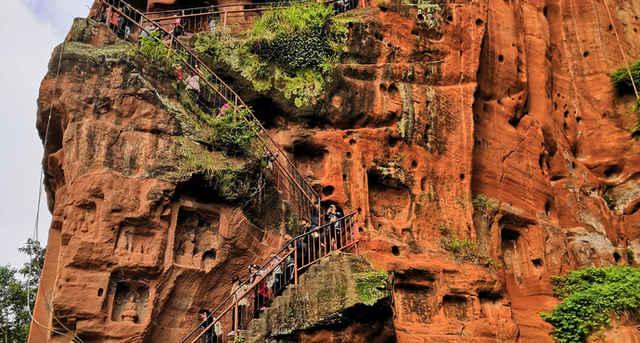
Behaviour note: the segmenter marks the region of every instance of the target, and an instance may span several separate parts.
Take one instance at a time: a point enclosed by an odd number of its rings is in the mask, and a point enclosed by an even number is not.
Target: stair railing
[[[206,31],[210,30],[209,22],[214,19],[217,27],[221,26],[225,27],[229,24],[237,25],[240,31],[244,31],[264,11],[278,7],[287,7],[294,4],[303,3],[312,4],[316,2],[309,0],[302,0],[300,1],[274,2],[250,3],[200,7],[150,12],[145,13],[146,16],[160,25],[163,25],[165,29],[173,26],[176,19],[180,19],[181,24],[184,28],[185,32],[193,33]],[[342,3],[337,0],[327,0],[323,3],[334,5],[334,14],[342,13],[355,8],[365,6],[365,0],[346,0]]]
[[[245,329],[252,318],[258,318],[259,314],[280,294],[291,284],[298,284],[299,276],[312,265],[335,251],[353,252],[358,253],[358,241],[355,217],[356,211],[332,222],[311,230],[296,237],[291,240],[260,268],[258,273],[253,275],[243,283],[216,308],[207,319],[192,331],[181,343],[191,342],[196,343],[208,332],[216,333],[217,336],[238,335],[240,330]]]
[[[169,41],[161,40],[171,51],[175,52],[177,56],[186,55],[186,58],[180,57],[182,70],[179,77],[186,80],[186,76],[198,76],[207,86],[202,94],[214,108],[229,104],[235,110],[248,107],[236,93],[170,32],[162,28],[149,18],[122,0],[95,0],[98,5],[94,17],[100,18],[102,14],[112,11],[127,19],[129,24],[134,25],[138,28],[137,32],[130,32],[128,37],[137,41],[145,34],[150,35],[150,31],[145,28],[145,23],[154,24]],[[251,118],[243,118],[248,121],[252,121],[257,124],[258,129],[251,125],[259,141],[256,147],[269,158],[268,168],[273,174],[276,186],[282,193],[282,197],[291,204],[293,212],[306,219],[311,217],[315,211],[320,211],[320,197],[298,170],[295,165],[256,118],[251,110],[250,112]],[[112,27],[118,34],[122,34],[121,28]]]

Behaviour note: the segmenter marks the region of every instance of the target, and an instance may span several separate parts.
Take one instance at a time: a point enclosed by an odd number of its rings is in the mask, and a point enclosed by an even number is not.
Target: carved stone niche
[[[135,226],[127,223],[122,223],[118,233],[114,254],[120,256],[120,261],[131,261],[142,264],[152,263],[156,261],[161,248],[157,236],[156,231],[149,230],[147,227],[139,225]]]
[[[126,322],[136,324],[143,323],[147,317],[149,300],[149,289],[147,280],[133,278],[121,277],[113,277],[110,286],[110,300],[111,308],[110,319],[114,322]]]
[[[181,207],[179,210],[175,230],[174,259],[175,264],[198,269],[210,270],[215,261],[219,239],[220,217],[218,213],[192,209],[192,208]]]
[[[95,202],[90,200],[83,200],[71,206],[68,206],[64,211],[64,222],[62,228],[62,246],[67,246],[72,237],[78,237],[87,238],[95,235],[97,232],[95,228],[97,222],[99,222],[99,218],[97,218],[97,206]]]

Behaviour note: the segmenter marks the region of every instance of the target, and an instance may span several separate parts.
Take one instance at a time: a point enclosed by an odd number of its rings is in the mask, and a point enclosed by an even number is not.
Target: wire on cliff
[[[58,331],[39,322],[33,315],[33,310],[30,303],[31,295],[30,289],[31,291],[30,279],[27,277],[27,306],[32,322],[49,331],[67,338],[71,339],[72,342],[77,342],[84,343],[84,341],[62,323],[60,321],[55,314],[50,303],[45,300],[45,308],[53,317],[60,326],[70,334],[68,334]],[[43,162],[46,157],[46,152],[49,135],[49,130],[53,108],[53,101],[57,88],[58,79],[61,67],[63,53],[65,46],[65,42],[63,42],[60,51],[56,73],[50,101],[50,105],[43,144],[44,151],[43,154]],[[34,228],[32,236],[32,240],[39,242],[38,232],[39,224],[39,215],[41,204],[42,194],[44,186],[44,167],[43,165],[40,175],[38,196],[36,214]],[[29,275],[31,274],[33,263],[29,263]],[[40,278],[42,274],[42,270],[40,270]]]

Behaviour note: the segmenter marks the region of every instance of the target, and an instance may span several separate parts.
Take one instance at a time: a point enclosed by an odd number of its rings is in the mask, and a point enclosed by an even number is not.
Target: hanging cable
[[[31,274],[33,266],[33,258],[29,265],[27,279],[27,306],[31,320],[39,326],[47,330],[56,334],[61,335],[72,340],[72,342],[84,342],[77,335],[60,322],[53,312],[52,306],[48,305],[49,309],[48,311],[63,328],[73,336],[69,335],[51,328],[39,322],[33,315],[33,310],[30,303],[31,295],[31,281],[29,277]],[[44,151],[43,161],[46,157],[46,153],[53,108],[53,103],[55,96],[61,66],[62,58],[65,46],[65,42],[63,42],[60,50],[56,74],[50,100],[50,108],[46,125],[43,145]],[[41,204],[42,195],[44,187],[44,166],[42,166],[40,175],[38,197],[36,211],[36,215],[32,237],[32,242],[39,243],[39,237],[38,233],[39,223],[39,215]],[[37,256],[39,250],[34,252],[29,253]],[[40,277],[42,273],[42,268],[39,271]],[[36,250],[40,248],[38,243]]]

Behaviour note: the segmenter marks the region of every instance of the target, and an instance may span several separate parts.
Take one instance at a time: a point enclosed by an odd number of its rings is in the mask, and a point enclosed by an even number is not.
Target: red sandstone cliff
[[[623,128],[635,120],[623,115],[634,99],[616,97],[605,74],[623,65],[613,27],[619,31],[628,59],[640,59],[639,1],[608,0],[615,21],[610,23],[603,1],[486,1],[441,2],[436,28],[414,7],[385,3],[354,11],[347,58],[357,62],[338,66],[322,109],[323,117],[318,126],[305,127],[286,114],[266,113],[287,118],[271,128],[274,137],[293,154],[300,171],[309,175],[327,203],[335,203],[346,212],[358,211],[361,251],[375,266],[394,273],[395,331],[399,342],[531,342],[551,342],[549,326],[536,313],[554,305],[549,277],[583,266],[604,266],[627,261],[627,246],[640,253],[639,143]],[[60,328],[44,309],[45,302],[52,304],[59,319],[87,341],[174,341],[195,325],[195,310],[214,306],[228,291],[228,275],[243,272],[244,267],[282,242],[282,227],[255,227],[238,207],[197,198],[176,172],[177,160],[171,149],[173,137],[182,134],[176,119],[175,96],[170,84],[141,58],[114,48],[115,38],[100,25],[81,38],[71,33],[63,60],[56,96],[49,98],[56,77],[54,67],[43,82],[39,104],[38,128],[42,134],[50,105],[54,108],[45,164],[53,220],[38,303],[41,321]],[[436,243],[444,230],[479,242],[481,251],[503,267],[456,261]],[[179,231],[186,226],[196,226],[207,242],[185,258]],[[130,292],[138,293],[138,325],[120,321]],[[611,342],[639,342],[638,331],[628,326],[607,333]],[[469,199],[482,194],[496,202],[496,209],[474,210]],[[30,340],[34,342],[65,340],[34,328]],[[610,210],[603,196],[614,198],[616,206]],[[206,251],[215,251],[214,258],[205,258]],[[74,25],[75,33],[89,30]]]

